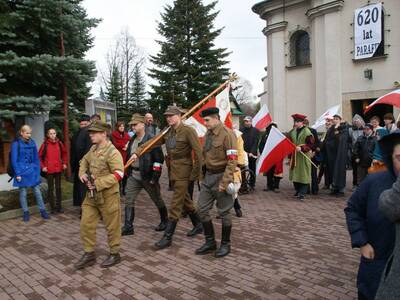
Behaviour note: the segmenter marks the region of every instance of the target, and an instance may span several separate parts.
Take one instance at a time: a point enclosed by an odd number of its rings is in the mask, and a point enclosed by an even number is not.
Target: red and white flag
[[[260,109],[258,112],[254,117],[252,121],[252,126],[260,130],[264,129],[265,128],[272,122],[272,118],[270,114],[269,110],[266,104],[264,104]]]
[[[372,107],[378,104],[386,104],[391,105],[396,107],[400,107],[400,89],[397,89],[387,94],[382,96],[373,102],[368,106],[366,108],[364,112],[365,113],[369,111]]]
[[[268,137],[262,153],[258,159],[256,166],[256,174],[264,173],[271,169],[275,165],[282,161],[285,157],[292,153],[296,150],[296,146],[275,127],[271,127],[271,130]]]
[[[200,112],[205,109],[211,107],[218,107],[219,111],[220,119],[227,127],[232,128],[232,119],[230,103],[229,96],[230,87],[228,84],[225,89],[217,95],[209,100],[202,108],[198,110],[189,118],[185,120],[185,124],[193,127],[197,132],[200,137],[204,137],[208,129],[205,127],[203,118],[200,117]]]
[[[316,120],[315,124],[312,127],[313,129],[317,129],[325,124],[326,120],[328,117],[333,118],[334,115],[339,114],[341,105],[336,105],[330,108]]]

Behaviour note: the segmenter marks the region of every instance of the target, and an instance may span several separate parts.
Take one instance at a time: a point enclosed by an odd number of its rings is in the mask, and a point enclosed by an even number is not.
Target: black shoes
[[[155,247],[158,249],[163,249],[168,247],[171,246],[172,242],[172,238],[176,228],[177,222],[176,220],[168,220],[166,228],[164,232],[164,234],[161,240],[155,244]]]
[[[135,211],[134,207],[125,207],[125,220],[124,225],[121,231],[122,236],[131,235],[135,234],[134,233],[134,229],[133,224],[135,215]]]
[[[160,223],[155,229],[155,231],[164,231],[166,229],[168,218],[168,214],[167,209],[164,205],[163,207],[159,208],[160,219]]]
[[[202,223],[204,231],[205,237],[205,243],[199,248],[195,251],[196,256],[197,255],[203,255],[208,253],[217,249],[217,245],[215,239],[215,235],[213,226],[212,221],[207,221],[209,222],[204,222]]]
[[[232,226],[224,226],[223,224],[222,229],[222,235],[220,248],[215,252],[215,256],[216,258],[220,258],[225,256],[229,254],[231,249],[230,241],[231,227]]]
[[[78,262],[74,265],[75,269],[77,270],[81,270],[89,266],[91,266],[95,264],[96,262],[96,256],[94,252],[85,252]]]
[[[202,224],[199,217],[198,212],[193,212],[188,214],[191,221],[193,225],[193,228],[189,231],[187,232],[187,236],[190,237],[192,237],[203,232],[203,229]]]
[[[103,262],[100,266],[103,268],[108,268],[113,266],[117,264],[121,261],[121,257],[120,257],[119,253],[115,253],[117,254],[109,254],[109,256]]]

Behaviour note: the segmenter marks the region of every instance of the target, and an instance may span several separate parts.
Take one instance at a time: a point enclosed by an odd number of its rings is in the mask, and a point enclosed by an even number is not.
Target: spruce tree
[[[208,94],[228,76],[229,70],[226,66],[227,62],[226,58],[229,54],[225,48],[216,48],[214,42],[223,29],[214,29],[214,21],[218,14],[215,10],[216,1],[206,5],[200,0],[175,0],[172,5],[167,5],[161,16],[161,21],[158,25],[158,31],[163,38],[159,43],[161,49],[158,54],[149,58],[155,67],[149,70],[149,75],[157,82],[151,86],[149,105],[159,118],[168,105],[175,103],[185,108],[191,107],[202,98]]]
[[[107,84],[106,91],[106,98],[110,101],[116,104],[117,113],[119,118],[121,115],[124,115],[124,111],[126,111],[124,103],[124,97],[123,88],[122,77],[120,72],[117,66],[114,66],[112,70],[111,76]]]
[[[145,113],[147,109],[146,96],[146,83],[144,77],[142,73],[141,64],[137,63],[134,67],[134,69],[131,88],[130,89],[129,106],[129,110],[134,113],[136,112],[141,113]]]
[[[86,51],[92,47],[93,39],[90,35],[90,30],[98,24],[99,20],[89,18],[81,4],[82,0],[0,0],[0,69],[5,80],[0,86],[0,117],[12,118],[17,115],[28,115],[51,111],[54,116],[59,116],[62,120],[62,109],[61,105],[62,93],[61,84],[64,80],[67,85],[70,109],[75,111],[84,109],[84,101],[88,98],[90,90],[87,84],[94,80],[96,73],[95,64],[84,59]],[[65,50],[65,56],[60,58],[60,40],[61,32],[63,33]]]

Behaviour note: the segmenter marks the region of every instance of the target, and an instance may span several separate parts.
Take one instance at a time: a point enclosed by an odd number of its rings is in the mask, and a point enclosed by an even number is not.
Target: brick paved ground
[[[307,199],[303,204],[292,199],[293,189],[284,180],[281,194],[263,192],[260,178],[256,193],[241,198],[244,214],[243,219],[234,218],[232,254],[225,258],[217,260],[211,256],[194,256],[193,251],[204,242],[202,237],[188,238],[184,234],[190,227],[187,218],[179,223],[172,248],[162,251],[154,251],[153,245],[162,235],[152,230],[158,221],[157,211],[145,194],[138,200],[135,236],[124,237],[122,249],[123,262],[114,268],[103,270],[98,265],[83,271],[74,272],[72,265],[82,255],[79,237],[79,220],[75,211],[71,209],[61,216],[57,216],[46,222],[35,216],[26,225],[19,219],[0,222],[0,299],[196,299],[355,299],[355,280],[358,257],[357,251],[350,250],[349,240],[345,227],[343,210],[346,200],[331,198],[324,192],[320,196]],[[98,230],[98,255],[100,262],[107,255],[106,236],[102,224]],[[163,194],[168,201],[172,194],[163,189]],[[220,236],[219,221],[216,231]]]

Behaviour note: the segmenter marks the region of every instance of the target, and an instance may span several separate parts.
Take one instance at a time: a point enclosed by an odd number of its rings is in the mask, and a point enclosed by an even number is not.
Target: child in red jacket
[[[57,138],[57,134],[55,128],[49,128],[47,132],[46,138],[39,150],[39,157],[41,165],[41,169],[43,173],[46,173],[48,184],[48,201],[50,205],[50,209],[51,213],[63,213],[62,205],[61,203],[62,199],[61,190],[61,175],[63,171],[67,168],[67,155],[66,150],[62,142]],[[54,187],[55,185],[56,197],[56,203],[54,203]]]

